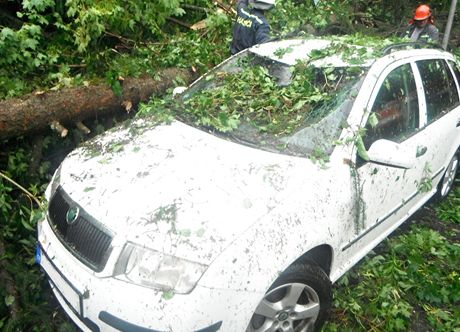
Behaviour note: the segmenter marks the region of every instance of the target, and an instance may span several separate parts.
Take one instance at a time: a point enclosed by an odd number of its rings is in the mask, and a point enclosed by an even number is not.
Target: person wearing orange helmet
[[[432,14],[431,8],[427,5],[419,5],[416,9],[413,19],[411,19],[409,28],[408,29],[406,35],[408,37],[413,41],[421,41],[439,43],[439,32],[434,24],[434,20]]]

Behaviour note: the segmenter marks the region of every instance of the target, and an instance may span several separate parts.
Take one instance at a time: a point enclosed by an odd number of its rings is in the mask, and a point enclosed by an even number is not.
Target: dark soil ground
[[[435,208],[437,203],[431,203],[426,205],[421,209],[414,214],[411,218],[398,228],[392,235],[393,236],[399,235],[403,232],[408,231],[413,225],[424,226],[432,229],[438,232],[448,239],[451,243],[460,243],[460,223],[448,223],[440,219],[436,213]]]

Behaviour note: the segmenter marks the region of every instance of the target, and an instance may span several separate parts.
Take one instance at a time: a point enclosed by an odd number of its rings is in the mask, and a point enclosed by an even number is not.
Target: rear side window
[[[426,97],[428,124],[444,113],[449,111],[459,104],[459,97],[453,76],[445,61],[440,59],[435,60],[425,60],[417,62],[417,66],[420,72]]]
[[[369,121],[366,127],[366,134],[364,137],[364,144],[367,150],[373,142],[379,139],[386,139],[398,142],[403,140],[414,132],[419,126],[419,107],[416,86],[414,76],[410,64],[405,64],[393,70],[385,79],[379,90],[378,94],[371,110],[371,118],[378,121]]]

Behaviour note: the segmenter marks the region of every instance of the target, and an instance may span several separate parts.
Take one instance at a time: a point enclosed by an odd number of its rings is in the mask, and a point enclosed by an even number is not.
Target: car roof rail
[[[382,53],[385,55],[389,54],[394,51],[408,49],[413,49],[432,48],[436,49],[445,50],[439,44],[435,43],[417,41],[415,42],[406,42],[394,44],[388,46],[383,49]]]

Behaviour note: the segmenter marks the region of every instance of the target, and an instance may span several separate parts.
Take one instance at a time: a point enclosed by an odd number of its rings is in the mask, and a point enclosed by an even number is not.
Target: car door
[[[426,102],[426,109],[422,112],[423,116],[422,130],[423,134],[421,145],[422,144],[426,150],[425,161],[426,165],[424,179],[426,183],[421,189],[427,192],[427,195],[436,189],[436,185],[444,173],[447,165],[454,154],[458,147],[458,140],[460,121],[460,114],[458,85],[454,78],[454,73],[459,70],[454,62],[449,63],[443,59],[428,59],[416,61],[416,66],[415,75],[419,74],[423,85],[424,95]]]
[[[425,166],[417,160],[422,157],[424,152],[421,148],[419,140],[420,118],[420,110],[425,106],[419,96],[422,91],[420,82],[416,82],[413,70],[414,64],[401,62],[392,65],[382,72],[371,96],[367,108],[371,113],[363,138],[365,149],[370,150],[373,145],[384,140],[391,141],[398,145],[399,150],[403,151],[413,156],[414,164],[408,168],[364,160],[358,156],[356,163],[356,181],[359,185],[359,196],[361,211],[360,227],[355,239],[346,246],[344,250],[363,239],[368,245],[372,246],[385,237],[412,208],[417,205],[417,197],[419,182]]]

